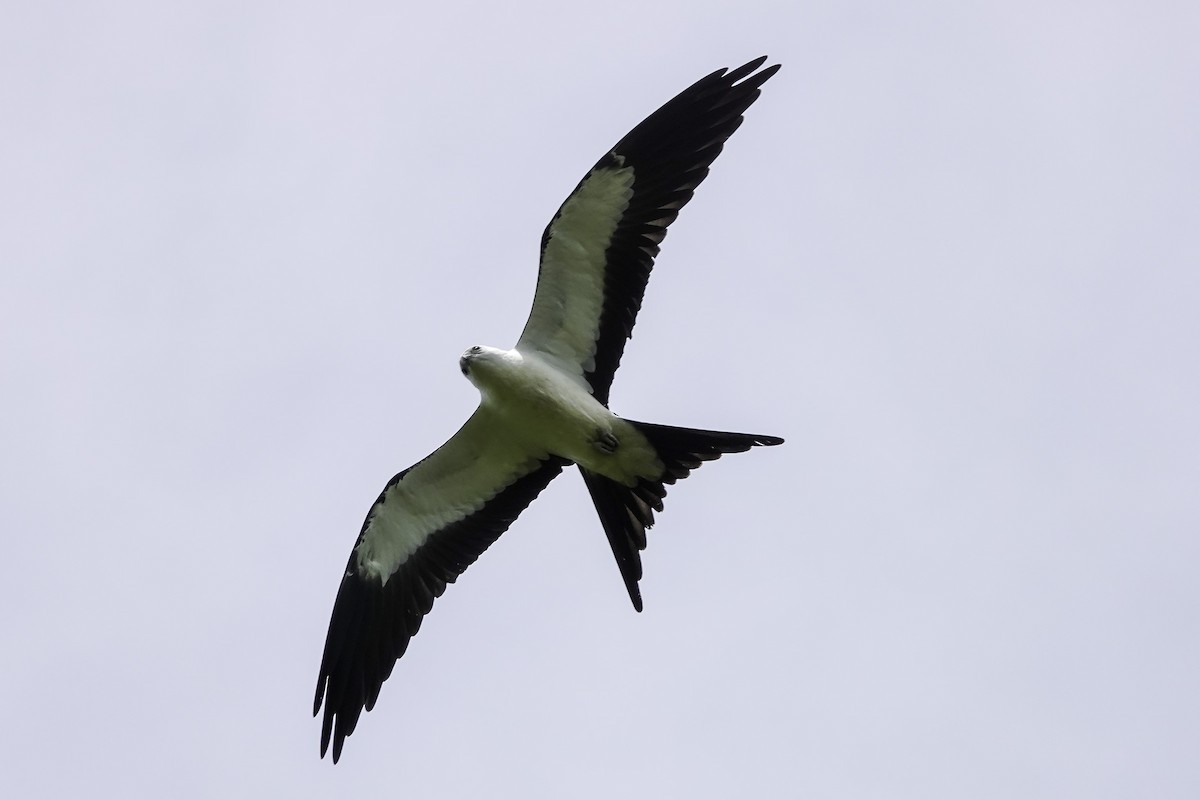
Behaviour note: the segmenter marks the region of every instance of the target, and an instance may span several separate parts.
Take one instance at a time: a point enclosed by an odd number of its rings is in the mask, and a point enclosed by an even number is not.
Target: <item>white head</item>
[[[476,387],[482,389],[484,383],[490,383],[497,370],[505,364],[510,352],[496,348],[476,345],[465,351],[460,358],[459,362],[460,370]]]

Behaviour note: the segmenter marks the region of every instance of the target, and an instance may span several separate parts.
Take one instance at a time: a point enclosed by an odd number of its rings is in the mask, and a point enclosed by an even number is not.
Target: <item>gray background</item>
[[[1186,2],[613,3],[598,4],[6,3],[0,33],[0,450],[0,542],[0,793],[10,797],[486,797],[1193,798],[1200,795],[1200,424],[1200,201],[1200,10]],[[635,123],[704,73],[764,54],[784,64],[668,238],[613,394],[613,408],[629,418],[785,435],[789,444],[711,464],[672,491],[646,554],[645,614],[633,614],[581,480],[563,476],[439,603],[335,768],[317,759],[318,723],[308,716],[323,638],[340,572],[368,506],[387,479],[443,442],[477,403],[455,360],[471,344],[512,345],[529,310],[540,230],[585,169]]]

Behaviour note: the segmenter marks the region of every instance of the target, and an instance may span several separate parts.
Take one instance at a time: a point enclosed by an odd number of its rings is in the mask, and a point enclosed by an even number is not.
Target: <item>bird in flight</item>
[[[481,404],[458,432],[432,454],[390,480],[368,512],[341,581],[330,620],[314,703],[314,717],[323,709],[321,757],[332,742],[334,763],[364,710],[371,711],[382,687],[438,596],[470,566],[565,467],[577,465],[593,500],[633,606],[641,612],[641,551],[669,485],[686,477],[703,462],[756,446],[782,444],[780,437],[690,429],[637,422],[616,416],[608,409],[609,391],[667,228],[707,175],[709,168],[779,65],[761,69],[765,56],[731,71],[721,69],[699,80],[637,125],[594,165],[558,210],[542,235],[540,265],[533,306],[525,327],[513,349],[473,346],[460,356],[460,371],[480,390]]]

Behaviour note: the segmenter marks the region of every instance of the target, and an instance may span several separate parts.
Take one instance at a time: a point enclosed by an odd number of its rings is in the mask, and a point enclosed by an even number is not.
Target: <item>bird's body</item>
[[[321,753],[332,743],[335,763],[364,710],[373,708],[382,686],[439,595],[502,534],[550,481],[569,465],[579,466],[635,609],[641,611],[641,551],[669,485],[685,478],[703,462],[756,446],[782,444],[778,437],[653,425],[620,418],[608,408],[609,389],[639,309],[655,256],[670,224],[686,204],[776,66],[757,72],[765,57],[732,71],[720,70],[697,82],[634,128],[591,169],[559,209],[543,235],[538,283],[528,323],[513,349],[474,346],[460,356],[460,370],[481,392],[480,406],[459,431],[431,455],[391,479],[369,511],[342,578],[329,627],[314,705],[314,715],[324,706]]]
[[[658,478],[663,465],[645,437],[630,423],[620,418],[596,400],[583,382],[567,374],[549,358],[535,351],[527,352],[480,347],[478,351],[469,350],[463,357],[469,365],[468,376],[481,393],[481,411],[494,415],[494,430],[518,440],[528,451],[561,457],[590,471],[627,486],[633,486],[639,478]]]

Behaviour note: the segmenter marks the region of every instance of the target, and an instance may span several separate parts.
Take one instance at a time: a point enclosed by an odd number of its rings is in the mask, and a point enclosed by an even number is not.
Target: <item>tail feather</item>
[[[643,574],[640,553],[647,545],[645,530],[654,524],[654,511],[662,512],[667,486],[685,478],[706,461],[714,460],[727,453],[744,452],[755,446],[772,446],[784,443],[780,437],[691,429],[629,421],[653,446],[665,467],[657,480],[641,479],[636,485],[629,487],[581,467],[581,471],[598,513],[634,608],[640,612],[643,606],[638,583]]]

